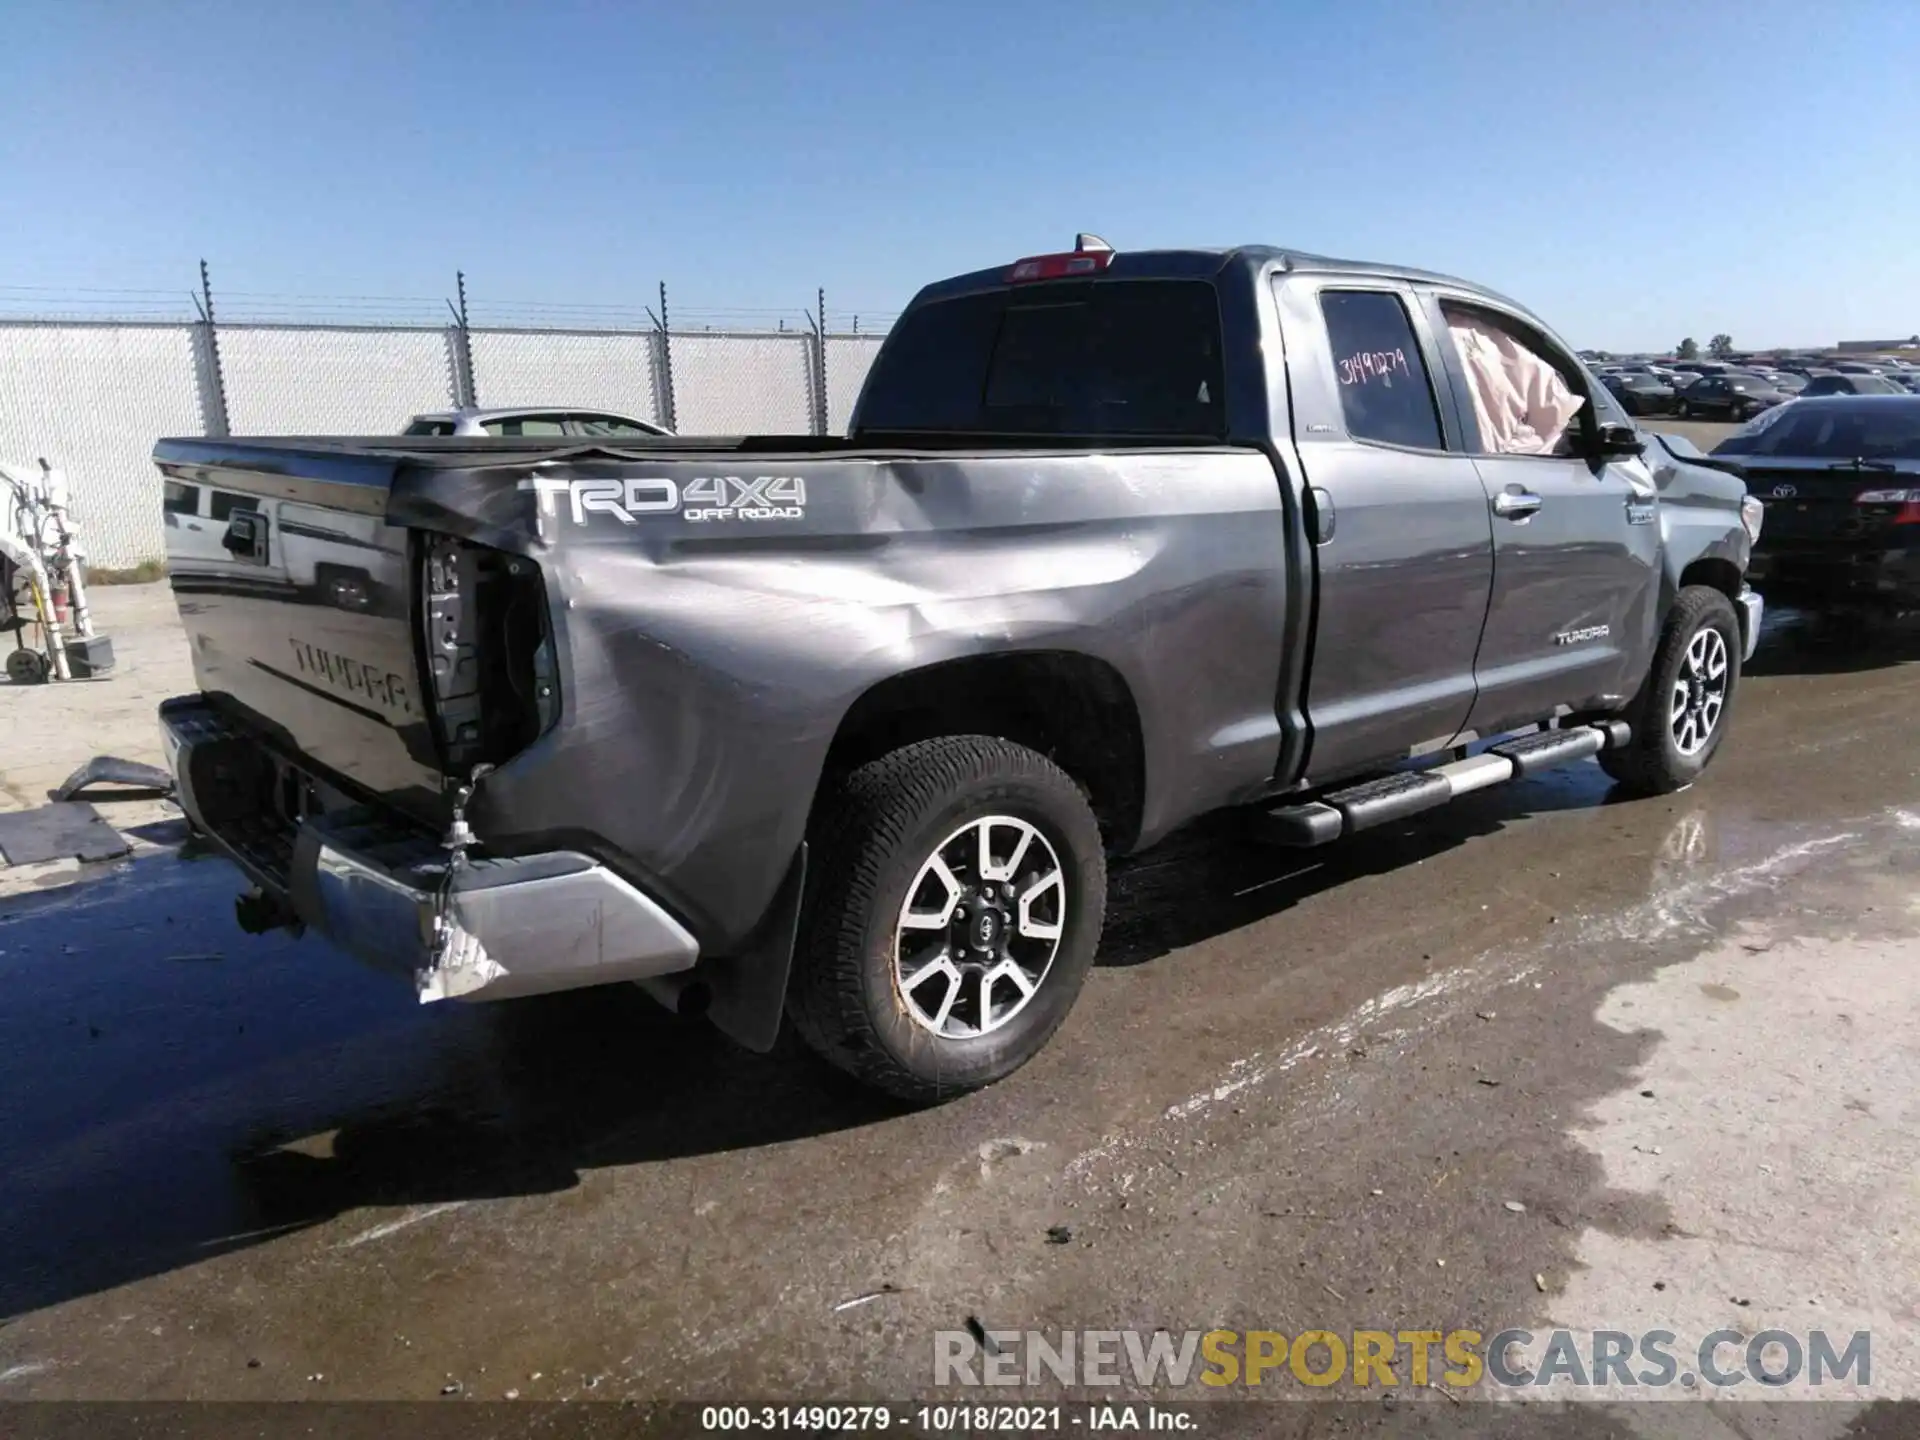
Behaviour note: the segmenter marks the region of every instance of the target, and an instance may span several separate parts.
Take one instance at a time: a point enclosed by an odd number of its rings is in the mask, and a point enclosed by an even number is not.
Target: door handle
[[[1512,485],[1494,497],[1492,507],[1495,514],[1501,517],[1519,521],[1529,518],[1541,508],[1543,502],[1541,496]]]

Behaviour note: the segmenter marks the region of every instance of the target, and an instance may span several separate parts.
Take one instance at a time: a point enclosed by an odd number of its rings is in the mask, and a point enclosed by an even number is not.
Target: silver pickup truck
[[[310,926],[354,954],[412,976],[422,999],[490,1000],[627,980],[761,1048],[785,1015],[831,1061],[895,1094],[928,1099],[993,1082],[1036,1053],[1068,1013],[1100,944],[1108,857],[1145,848],[1202,813],[1235,806],[1269,843],[1319,845],[1514,778],[1591,756],[1636,791],[1689,785],[1722,743],[1762,608],[1743,580],[1760,513],[1738,480],[1642,434],[1558,338],[1514,302],[1445,276],[1262,248],[1125,254],[1084,236],[1075,247],[928,286],[908,308],[873,365],[847,437],[167,439],[155,451],[167,479],[327,510],[367,530],[368,604],[347,610],[175,558],[174,580],[201,691],[161,707],[186,813],[252,880],[239,911],[247,927]],[[272,534],[235,508],[223,552],[270,571]]]

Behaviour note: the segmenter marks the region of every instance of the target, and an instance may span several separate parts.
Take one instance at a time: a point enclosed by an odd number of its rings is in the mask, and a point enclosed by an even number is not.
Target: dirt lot
[[[906,1112],[851,1089],[792,1044],[751,1056],[624,988],[494,1006],[427,1005],[311,940],[241,936],[230,921],[236,873],[221,860],[184,861],[163,843],[104,877],[0,901],[0,1397],[50,1399],[770,1400],[980,1398],[933,1386],[936,1331],[1186,1328],[1675,1331],[1684,1357],[1711,1331],[1872,1332],[1871,1381],[1783,1392],[1838,1401],[1760,1417],[1752,1406],[1709,1406],[1684,1434],[1840,1435],[1859,1422],[1897,1435],[1913,1417],[1855,1419],[1867,1399],[1920,1396],[1920,1051],[1919,754],[1920,642],[1898,634],[1834,655],[1777,613],[1744,686],[1727,748],[1703,783],[1669,800],[1619,803],[1592,763],[1470,799],[1314,856],[1243,849],[1223,827],[1203,827],[1121,867],[1101,967],[1051,1050],[1005,1085],[932,1111]],[[125,665],[114,680],[0,696],[8,801],[24,805],[93,752],[153,759],[152,701],[187,684],[184,648],[153,588],[101,592]],[[1672,1434],[1668,1406],[1559,1414],[1508,1430],[1505,1411],[1413,1390],[1396,1381],[1419,1434]],[[1202,1433],[1277,1433],[1281,1410],[1227,1407]],[[1313,1433],[1383,1433],[1378,1399]],[[1719,1401],[1783,1393],[1747,1383]]]

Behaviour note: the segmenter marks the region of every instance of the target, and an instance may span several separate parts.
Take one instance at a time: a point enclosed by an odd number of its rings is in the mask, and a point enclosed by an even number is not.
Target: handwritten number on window
[[[1397,347],[1391,350],[1362,351],[1340,358],[1336,363],[1341,386],[1367,385],[1376,381],[1391,389],[1396,375],[1411,379],[1411,369],[1403,349]]]

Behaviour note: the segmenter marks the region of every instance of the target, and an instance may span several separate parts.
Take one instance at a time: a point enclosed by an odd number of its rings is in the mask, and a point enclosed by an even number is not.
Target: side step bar
[[[1256,834],[1270,843],[1294,847],[1313,847],[1444,804],[1464,794],[1522,778],[1630,743],[1631,731],[1625,721],[1614,720],[1528,734],[1494,746],[1480,754],[1428,769],[1392,773],[1327,795],[1316,801],[1272,809],[1255,818]]]

